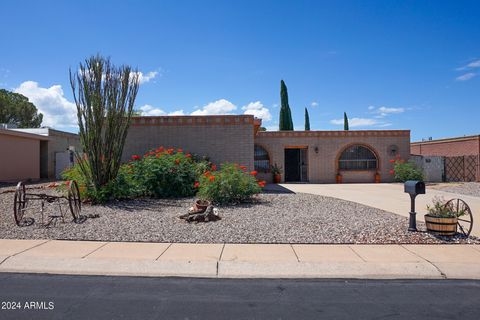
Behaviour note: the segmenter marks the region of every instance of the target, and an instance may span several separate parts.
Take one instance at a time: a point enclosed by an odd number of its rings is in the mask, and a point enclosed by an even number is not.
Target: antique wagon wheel
[[[14,216],[17,226],[28,226],[33,224],[34,220],[33,218],[24,218],[25,212],[28,205],[28,201],[26,193],[26,187],[24,182],[19,182],[17,185],[14,197]]]
[[[461,199],[451,199],[444,205],[457,214],[457,218],[458,220],[457,224],[459,228],[459,230],[465,237],[469,236],[472,230],[473,226],[473,215],[471,210],[467,203]]]
[[[82,223],[86,220],[85,216],[81,215],[81,201],[80,194],[77,182],[73,180],[70,180],[68,184],[68,196],[67,196],[71,213],[73,218],[74,223]]]

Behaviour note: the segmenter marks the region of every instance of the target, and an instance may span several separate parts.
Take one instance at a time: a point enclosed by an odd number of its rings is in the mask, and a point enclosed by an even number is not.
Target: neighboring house
[[[21,132],[5,129],[0,129],[0,182],[9,182],[29,179],[36,180],[40,179],[41,174],[40,161],[40,154],[41,144],[48,143],[49,138],[45,136]]]
[[[30,129],[11,129],[15,131],[41,135],[49,138],[48,140],[40,144],[40,178],[57,179],[61,178],[61,173],[67,168],[73,164],[74,160],[74,151],[80,151],[80,142],[79,135],[77,134],[61,131],[49,128],[34,128]]]
[[[123,161],[128,161],[133,154],[143,155],[147,150],[160,146],[181,148],[201,156],[208,156],[213,163],[232,162],[247,166],[249,170],[259,171],[259,178],[272,182],[271,165],[276,164],[282,168],[282,181],[291,182],[335,183],[337,174],[341,174],[343,182],[374,182],[376,176],[383,182],[393,182],[393,176],[389,173],[393,166],[389,160],[396,158],[408,159],[410,155],[410,130],[367,130],[335,131],[257,131],[262,121],[250,115],[217,115],[213,116],[180,116],[134,117],[128,133],[123,155]]]
[[[444,163],[444,181],[480,181],[480,135],[469,136],[432,140],[415,142],[411,143],[411,151],[412,155],[429,156],[439,156],[443,157]]]

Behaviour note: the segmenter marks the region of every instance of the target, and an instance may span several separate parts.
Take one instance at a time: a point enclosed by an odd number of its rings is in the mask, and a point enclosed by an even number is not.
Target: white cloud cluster
[[[242,108],[243,111],[244,109],[244,114],[249,114],[261,119],[264,121],[269,121],[273,118],[270,112],[260,101],[255,101],[257,102],[252,102]]]
[[[466,65],[458,68],[455,70],[461,71],[466,70],[470,70],[470,72],[468,72],[455,78],[456,81],[467,81],[471,79],[477,75],[477,73],[471,71],[471,70],[476,68],[480,68],[480,60],[474,60]]]
[[[471,79],[476,76],[476,73],[470,72],[465,74],[464,74],[460,76],[456,77],[456,81],[466,81]]]
[[[348,119],[349,125],[349,127],[353,127],[370,126],[377,125],[378,121],[374,119],[368,118],[350,118],[352,119]],[[334,119],[330,121],[331,124],[338,125],[343,125],[344,123],[344,119]]]
[[[179,110],[168,113],[161,109],[162,108],[157,108],[148,104],[145,105],[138,108],[142,116],[159,116],[172,115],[170,116],[177,115],[184,115],[184,114],[183,110]]]
[[[369,105],[368,110],[372,111],[370,112],[376,114],[376,118],[383,118],[391,114],[397,114],[405,112],[405,108],[386,107],[384,106],[377,108],[374,106],[370,106]]]
[[[141,84],[148,83],[149,81],[154,79],[158,74],[158,72],[156,71],[151,71],[145,74],[139,71],[137,72],[138,76],[140,85]]]
[[[75,104],[67,100],[64,95],[61,85],[54,85],[48,88],[40,87],[38,83],[33,81],[24,81],[19,87],[14,89],[14,91],[27,97],[39,110],[43,115],[43,121],[42,125],[57,128],[66,128],[77,127],[77,112]]]
[[[238,108],[235,105],[229,101],[225,99],[222,99],[215,101],[208,104],[203,107],[202,108],[191,113],[193,115],[211,115],[230,114]]]
[[[311,107],[317,107],[319,105],[318,102],[314,101],[312,102],[311,103]]]

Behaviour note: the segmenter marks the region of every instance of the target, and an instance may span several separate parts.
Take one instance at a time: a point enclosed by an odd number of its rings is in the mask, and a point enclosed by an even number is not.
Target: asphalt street
[[[394,319],[480,319],[480,281],[430,280],[401,280],[395,281],[373,280],[310,280],[252,279],[147,278],[135,277],[80,276],[19,274],[0,273],[0,319],[188,319]]]

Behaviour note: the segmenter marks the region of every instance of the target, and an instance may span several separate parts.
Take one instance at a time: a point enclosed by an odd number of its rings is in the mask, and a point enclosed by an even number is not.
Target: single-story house
[[[80,149],[79,136],[76,134],[60,131],[49,128],[36,128],[34,129],[0,129],[0,181],[5,181],[12,182],[30,179],[32,180],[60,178],[61,172],[65,169],[73,164],[74,158],[73,151]]]
[[[393,164],[389,161],[399,157],[406,160],[410,157],[410,130],[366,130],[334,131],[258,131],[262,121],[250,115],[214,115],[212,116],[180,116],[134,117],[129,130],[123,154],[123,161],[128,161],[134,154],[143,155],[146,151],[160,146],[181,148],[201,156],[208,156],[213,163],[232,162],[247,166],[248,170],[256,170],[260,178],[272,182],[271,166],[275,164],[282,168],[282,182],[336,183],[337,174],[341,175],[343,182],[393,182],[392,168]]]
[[[74,163],[74,151],[81,151],[80,144],[80,139],[78,134],[56,130],[48,127],[43,128],[11,129],[16,131],[34,134],[49,137],[48,141],[41,143],[40,150],[40,158],[41,166],[40,177],[43,179],[56,179],[60,178],[63,171]]]
[[[21,132],[5,129],[0,129],[0,182],[9,182],[30,179],[36,180],[40,179],[40,149],[42,143],[48,143],[49,138],[45,136]]]

